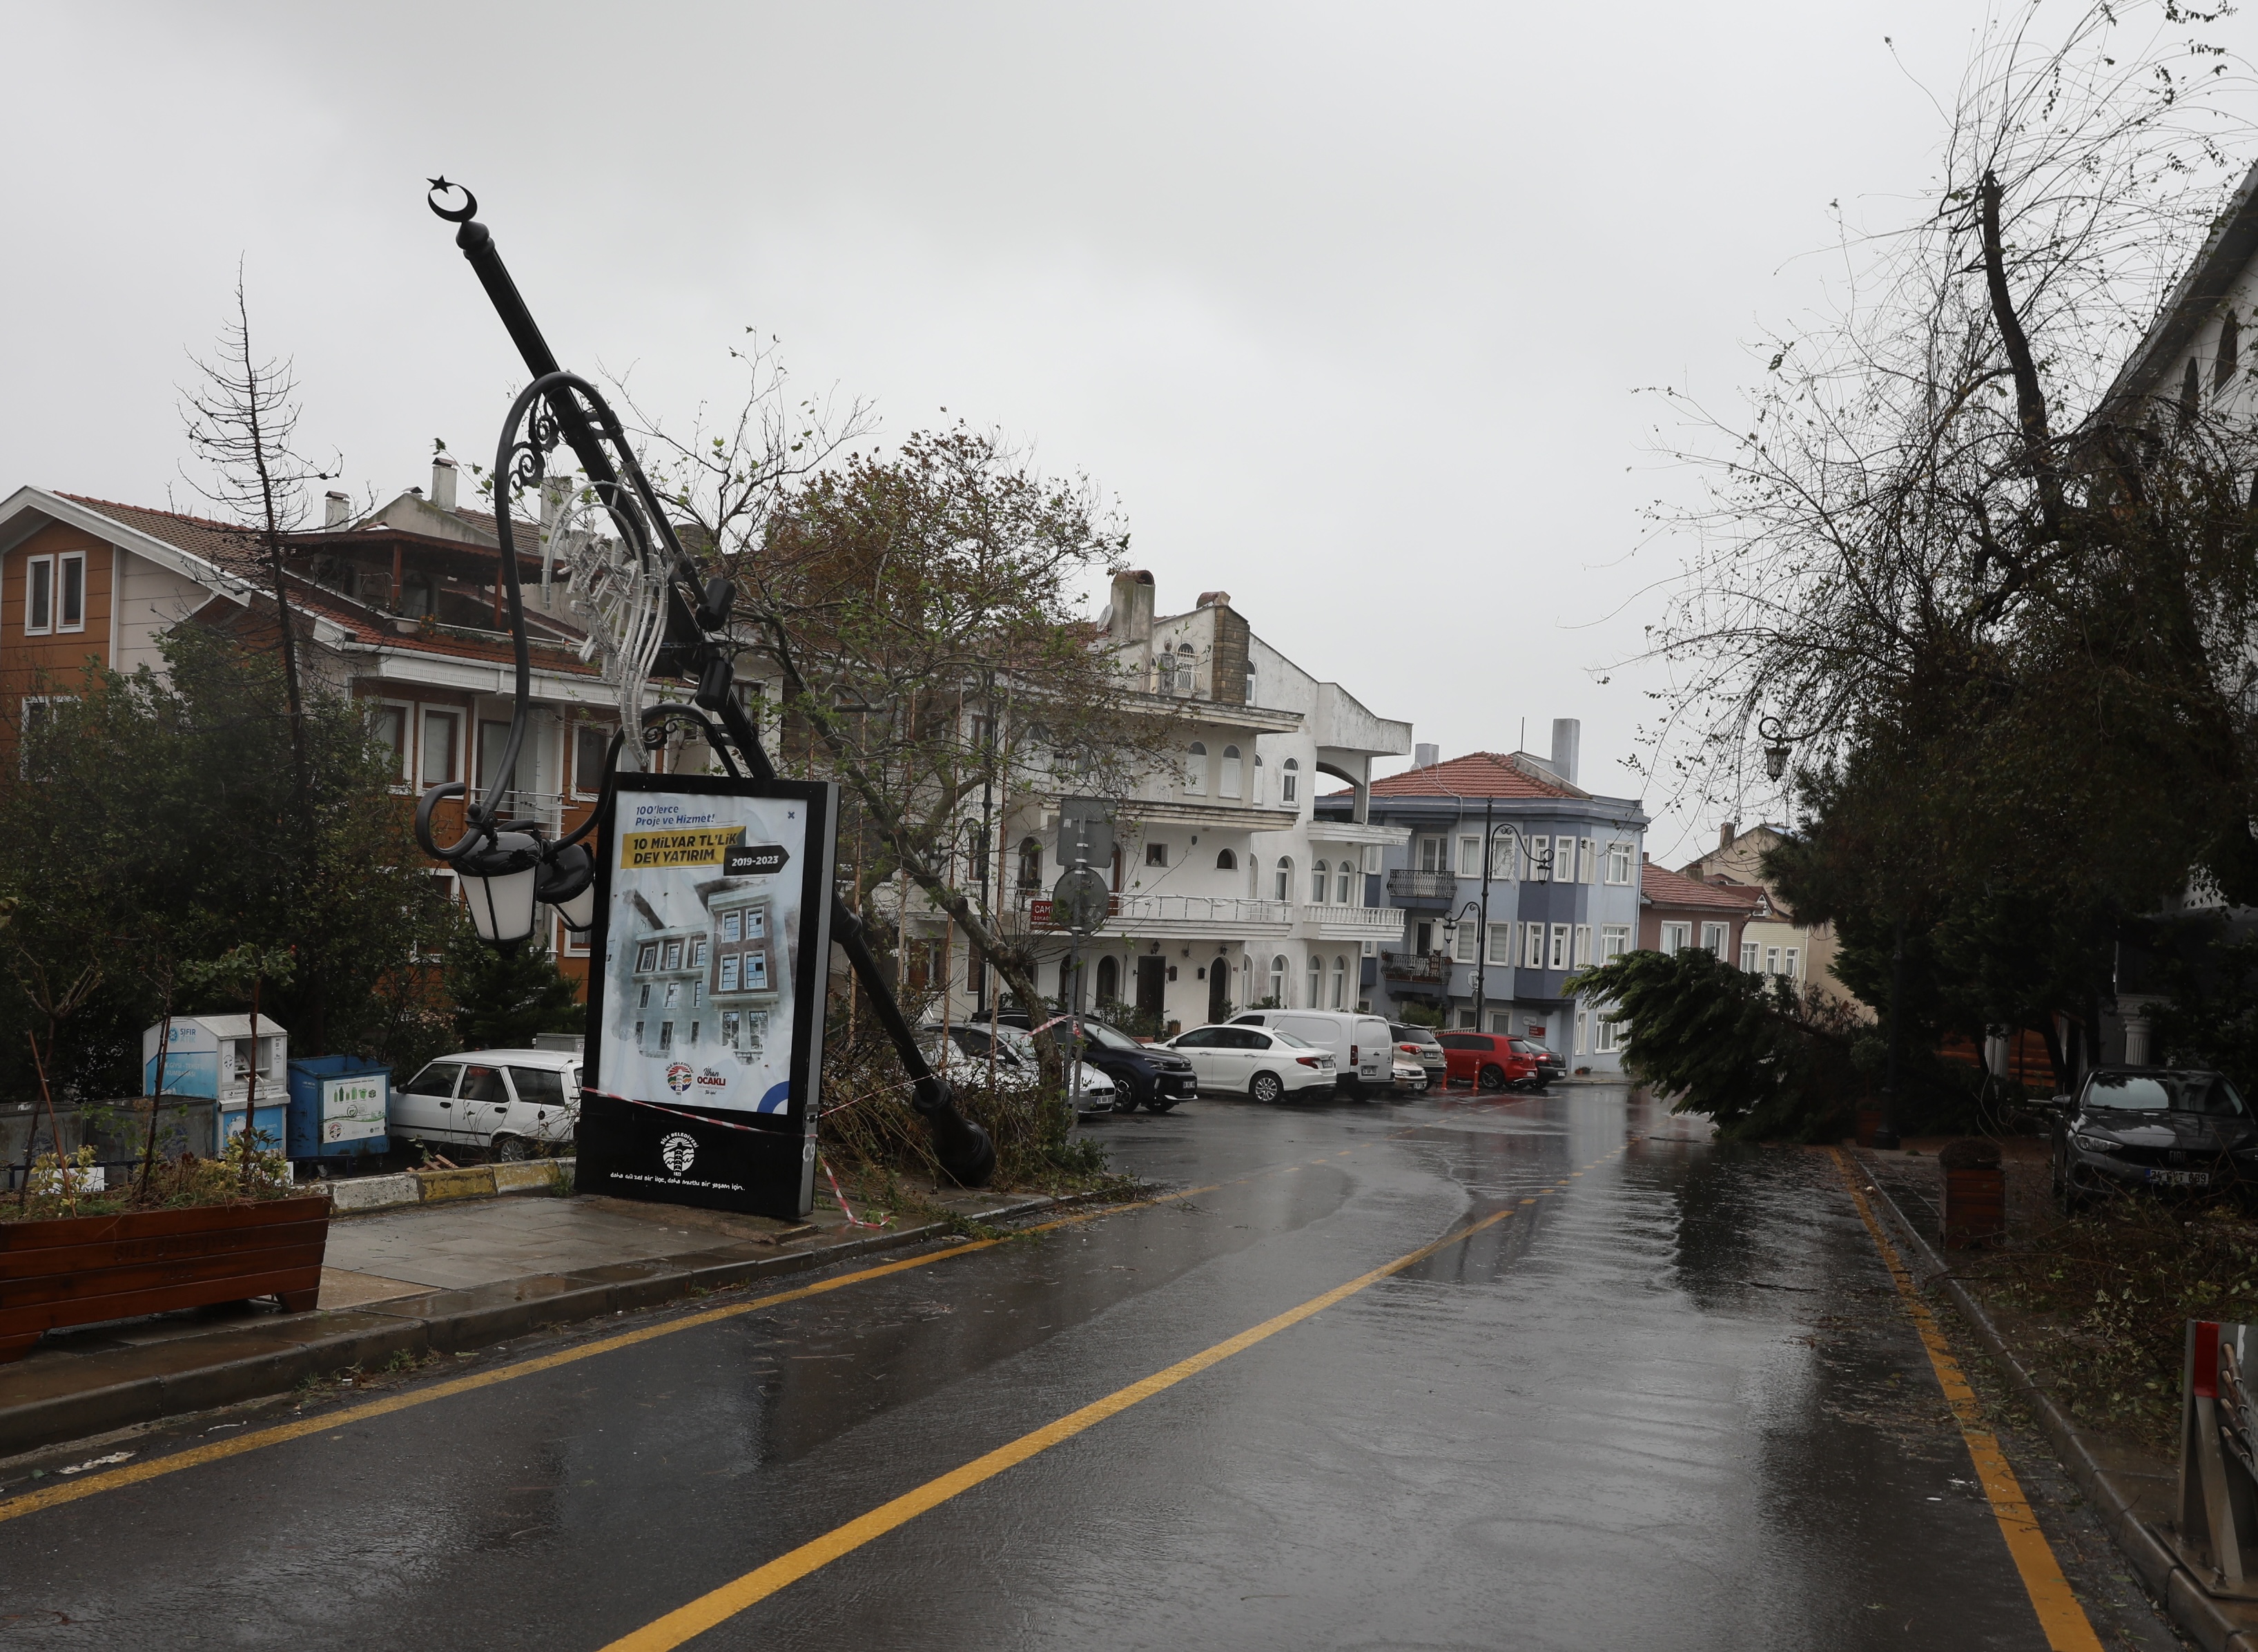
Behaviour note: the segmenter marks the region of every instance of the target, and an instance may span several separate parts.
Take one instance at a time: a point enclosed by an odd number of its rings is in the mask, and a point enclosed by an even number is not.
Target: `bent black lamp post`
[[[640,736],[647,746],[664,745],[669,723],[694,721],[731,776],[773,782],[777,773],[734,686],[734,648],[726,635],[735,589],[724,576],[699,585],[695,564],[683,549],[612,408],[591,383],[560,368],[502,262],[470,191],[442,178],[430,180],[428,204],[438,217],[458,225],[456,239],[535,379],[514,402],[496,446],[494,514],[515,664],[515,697],[508,736],[490,784],[476,797],[459,781],[425,792],[415,826],[421,847],[461,876],[480,939],[499,946],[521,942],[532,933],[536,902],[556,907],[574,929],[593,923],[594,857],[583,843],[610,799],[622,731],[614,737],[602,797],[586,822],[554,843],[543,839],[537,823],[501,819],[528,723],[531,664],[509,501],[511,485],[540,486],[548,456],[560,443],[569,447],[621,539],[645,568],[664,575],[664,628],[651,672],[695,683],[694,707],[664,704],[647,711]],[[957,1108],[950,1085],[927,1061],[854,913],[834,890],[830,928],[913,1083],[912,1106],[927,1121],[940,1166],[962,1186],[984,1186],[995,1171],[996,1152],[985,1132]],[[465,833],[451,846],[435,843],[430,813],[440,800],[465,796]]]

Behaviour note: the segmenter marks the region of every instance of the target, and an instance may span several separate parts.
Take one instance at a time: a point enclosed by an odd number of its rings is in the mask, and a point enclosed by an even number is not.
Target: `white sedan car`
[[[1189,1030],[1162,1046],[1183,1055],[1192,1062],[1200,1090],[1243,1094],[1260,1103],[1275,1103],[1289,1093],[1318,1096],[1336,1090],[1339,1076],[1332,1054],[1282,1030],[1257,1026],[1211,1025]]]
[[[992,1070],[998,1088],[1014,1091],[1033,1088],[1040,1078],[1040,1063],[1031,1034],[1006,1025],[995,1027],[993,1046],[987,1025],[953,1025],[948,1029],[948,1047],[936,1062],[945,1076],[955,1081],[986,1082]],[[1118,1096],[1111,1076],[1085,1063],[1082,1065],[1080,1112],[1099,1115],[1115,1110]],[[940,1044],[940,1027],[930,1024],[919,1031],[928,1060],[935,1060]]]

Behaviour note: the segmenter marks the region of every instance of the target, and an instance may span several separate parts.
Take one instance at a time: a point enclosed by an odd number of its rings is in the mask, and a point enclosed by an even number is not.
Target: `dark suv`
[[[1083,1021],[1085,1063],[1113,1078],[1118,1092],[1116,1112],[1133,1112],[1140,1104],[1155,1112],[1166,1112],[1181,1101],[1192,1099],[1196,1093],[1196,1077],[1191,1060],[1168,1050],[1142,1044],[1108,1023],[1086,1016]],[[1026,1030],[1032,1026],[1025,1012],[1006,1008],[1000,1012],[999,1022]],[[1055,1030],[1062,1036],[1068,1030],[1062,1026]]]
[[[2226,1189],[2258,1181],[2258,1121],[2225,1075],[2207,1069],[2119,1068],[2095,1070],[2074,1095],[2056,1098],[2052,1182],[2056,1198],[2067,1211],[2098,1193],[2142,1188],[2202,1192]]]
[[[1515,1053],[1533,1059],[1537,1065],[1535,1075],[1523,1081],[1524,1088],[1541,1090],[1554,1079],[1565,1079],[1567,1075],[1567,1064],[1565,1058],[1544,1045],[1524,1037],[1516,1036],[1511,1040]]]

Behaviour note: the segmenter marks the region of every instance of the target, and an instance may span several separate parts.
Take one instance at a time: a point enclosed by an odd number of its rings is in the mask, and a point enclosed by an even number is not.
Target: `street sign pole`
[[[1083,941],[1100,929],[1110,914],[1111,893],[1104,879],[1090,868],[1093,840],[1105,843],[1104,858],[1111,860],[1111,816],[1089,800],[1069,799],[1062,808],[1061,858],[1072,860],[1072,869],[1062,876],[1053,889],[1053,922],[1068,929],[1072,938],[1062,994],[1072,1029],[1069,1087],[1070,1104],[1080,1113],[1082,1056],[1084,1047],[1084,987],[1082,955]]]

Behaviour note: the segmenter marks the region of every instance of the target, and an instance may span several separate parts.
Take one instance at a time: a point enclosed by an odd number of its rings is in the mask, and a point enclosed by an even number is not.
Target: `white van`
[[[1393,1087],[1393,1043],[1388,1022],[1377,1016],[1344,1011],[1267,1010],[1246,1012],[1233,1017],[1233,1024],[1266,1026],[1286,1032],[1334,1055],[1341,1089],[1358,1096],[1388,1093]]]

